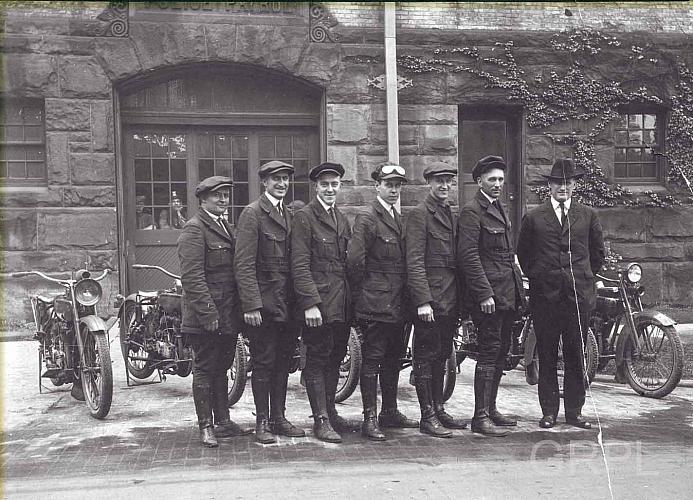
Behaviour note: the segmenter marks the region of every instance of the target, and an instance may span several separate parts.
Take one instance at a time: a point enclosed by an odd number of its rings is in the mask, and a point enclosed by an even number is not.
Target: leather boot
[[[410,419],[398,410],[397,405],[397,398],[399,375],[399,369],[394,370],[384,368],[381,372],[379,377],[382,396],[382,409],[378,419],[378,423],[380,427],[399,428],[418,428],[420,423],[416,420]]]
[[[193,396],[200,432],[200,439],[203,446],[213,448],[218,447],[218,442],[213,429],[211,398],[211,387],[207,384],[193,381]]]
[[[453,437],[451,431],[444,428],[438,419],[432,405],[430,372],[424,367],[416,368],[415,377],[415,384],[417,396],[421,411],[420,432],[436,437],[445,438]]]
[[[275,373],[270,391],[270,421],[269,423],[271,432],[276,435],[282,435],[288,437],[305,437],[305,431],[295,426],[285,418],[285,406],[288,381],[288,374],[282,373]]]
[[[433,362],[432,369],[431,390],[434,409],[439,421],[445,428],[452,429],[467,429],[467,423],[459,419],[454,418],[445,411],[443,396],[444,373],[445,365],[438,362]]]
[[[256,427],[255,431],[256,435],[256,442],[263,444],[271,444],[276,443],[276,439],[272,433],[270,427],[268,419],[266,414],[264,415],[257,414],[256,419]]]
[[[339,433],[352,432],[358,432],[361,427],[360,422],[352,419],[347,419],[340,416],[337,412],[335,404],[335,395],[337,386],[339,379],[339,365],[328,368],[325,380],[326,408],[331,426]]]
[[[322,441],[333,443],[341,443],[343,438],[332,428],[330,421],[327,415],[325,391],[325,384],[323,378],[305,378],[306,390],[311,407],[314,420],[314,434],[316,438]]]
[[[213,403],[213,410],[215,429],[215,433],[217,437],[234,437],[252,434],[253,428],[243,428],[231,420],[228,405],[228,378],[224,376],[215,378],[212,385]]]
[[[489,416],[489,407],[495,370],[495,367],[489,367],[477,365],[475,369],[474,387],[475,403],[475,408],[471,426],[472,432],[486,435],[500,437],[505,436],[509,433],[504,430],[497,429],[493,424]]]
[[[494,375],[490,398],[489,409],[489,417],[493,424],[497,426],[517,426],[517,420],[509,416],[503,414],[498,411],[496,407],[496,401],[498,389],[503,372],[503,367],[496,367]]]
[[[270,430],[269,421],[269,406],[270,380],[261,378],[254,373],[251,382],[256,412],[256,441],[262,444],[271,444],[276,442],[276,439]]]
[[[379,428],[376,417],[377,413],[377,375],[366,375],[362,374],[360,381],[360,386],[364,411],[364,419],[361,430],[363,436],[374,441],[385,441],[386,437]]]
[[[80,378],[75,378],[71,390],[70,394],[75,400],[82,401],[86,401],[85,395],[83,389],[82,382]]]

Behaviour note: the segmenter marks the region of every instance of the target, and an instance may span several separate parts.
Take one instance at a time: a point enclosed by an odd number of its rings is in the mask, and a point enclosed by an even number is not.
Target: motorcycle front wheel
[[[81,375],[85,399],[93,417],[101,420],[109,413],[112,401],[113,388],[112,369],[110,353],[110,347],[106,333],[102,331],[92,331],[83,326],[81,330],[84,343],[84,356],[85,364],[81,368]]]
[[[126,365],[127,370],[133,378],[143,380],[151,376],[155,369],[151,362],[148,361],[149,353],[143,348],[135,344],[128,341],[130,331],[138,326],[136,318],[137,305],[135,302],[127,301],[124,307],[122,316],[120,320],[120,342],[122,355]]]
[[[233,363],[228,372],[229,386],[228,401],[229,408],[239,401],[244,392],[247,380],[248,355],[243,337],[240,333],[237,340],[236,350]]]
[[[356,328],[352,327],[350,333],[346,354],[340,365],[339,376],[335,398],[335,403],[340,403],[347,399],[352,395],[359,383],[362,360],[361,345],[359,334]]]
[[[443,400],[446,401],[451,397],[455,389],[457,373],[457,355],[455,347],[455,343],[453,340],[453,347],[451,353],[446,362],[445,366],[443,388]]]
[[[625,341],[624,352],[625,372],[627,381],[636,393],[646,397],[661,398],[669,394],[677,386],[681,379],[683,371],[683,346],[676,329],[672,326],[664,326],[652,318],[644,317],[637,317],[636,322],[636,331],[634,336],[629,336]]]

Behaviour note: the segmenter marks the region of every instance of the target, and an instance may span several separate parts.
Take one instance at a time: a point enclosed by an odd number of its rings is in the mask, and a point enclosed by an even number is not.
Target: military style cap
[[[261,179],[265,178],[269,175],[277,172],[287,170],[289,174],[293,174],[295,170],[293,166],[287,163],[278,160],[274,160],[261,165],[258,170],[258,174]]]
[[[556,160],[549,175],[543,175],[543,177],[549,180],[555,180],[560,181],[575,178],[579,178],[583,176],[584,172],[576,169],[572,159],[565,158]]]
[[[478,160],[472,171],[472,177],[475,182],[481,175],[494,168],[504,170],[507,168],[503,158],[498,156],[489,155]]]
[[[341,164],[328,162],[325,162],[312,168],[309,173],[309,179],[313,181],[317,181],[318,177],[324,173],[331,173],[339,175],[339,178],[343,176],[345,172],[344,168]]]
[[[448,164],[444,162],[435,162],[430,165],[424,170],[423,175],[424,179],[428,179],[430,177],[442,175],[457,175],[457,168]]]
[[[408,182],[405,173],[405,169],[401,166],[389,163],[385,163],[378,166],[371,174],[372,179],[376,181],[392,179],[398,179],[404,182]]]
[[[215,191],[222,187],[227,187],[231,188],[233,185],[233,181],[229,177],[221,176],[212,176],[203,180],[199,183],[195,189],[195,194],[198,198],[202,195],[207,192]]]

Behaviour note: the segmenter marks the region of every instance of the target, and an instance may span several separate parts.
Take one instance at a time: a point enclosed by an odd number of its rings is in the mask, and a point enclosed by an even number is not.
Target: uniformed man
[[[308,396],[313,414],[315,436],[322,441],[337,443],[341,442],[340,432],[357,430],[360,426],[339,416],[335,408],[335,394],[339,376],[339,365],[345,355],[350,332],[351,309],[349,288],[345,272],[347,243],[351,235],[349,222],[335,204],[345,170],[341,164],[327,162],[312,168],[309,174],[317,196],[305,207],[296,213],[292,230],[291,265],[298,310],[302,311],[305,324],[303,331],[303,340],[306,347],[306,364],[303,372]]]
[[[194,191],[200,202],[200,211],[185,224],[178,241],[178,251],[183,289],[182,308],[182,333],[188,335],[192,346],[194,357],[192,389],[202,444],[208,447],[218,447],[217,437],[227,437],[250,434],[253,430],[242,428],[229,419],[227,371],[232,365],[241,323],[235,312],[239,310],[239,302],[233,270],[234,240],[229,226],[222,216],[228,207],[231,188],[233,184],[229,177],[213,176],[202,180]]]
[[[419,422],[408,418],[397,409],[397,394],[401,359],[406,349],[404,328],[407,311],[406,268],[403,229],[399,207],[400,194],[403,183],[407,181],[404,168],[391,164],[383,164],[372,172],[377,196],[366,212],[357,215],[352,237],[348,245],[347,260],[349,272],[356,298],[355,315],[361,325],[363,337],[360,383],[364,412],[362,434],[370,440],[383,441],[386,437],[379,427],[407,428],[419,426]],[[382,410],[377,420],[377,389],[378,375],[382,394]]]
[[[431,190],[425,200],[411,211],[407,219],[405,235],[409,293],[416,312],[414,338],[414,366],[415,384],[421,410],[420,431],[435,437],[451,437],[450,429],[466,429],[466,423],[452,417],[444,409],[443,388],[446,359],[450,356],[458,320],[458,299],[456,263],[456,226],[448,200],[457,169],[444,162],[435,162],[424,169],[423,176]]]
[[[471,426],[473,432],[494,436],[506,436],[508,431],[496,428],[518,425],[516,420],[499,412],[496,406],[496,397],[506,358],[511,342],[511,329],[517,317],[517,311],[523,304],[524,297],[520,270],[516,263],[510,220],[500,199],[504,185],[506,165],[501,156],[486,156],[477,162],[471,174],[480,188],[476,195],[460,212],[458,223],[458,267],[465,283],[464,301],[477,330],[478,348],[474,382],[475,408]]]
[[[293,291],[290,278],[290,236],[293,213],[282,203],[289,189],[290,176],[295,171],[292,165],[279,161],[270,161],[259,168],[258,173],[265,191],[259,198],[244,209],[239,218],[234,266],[245,324],[245,332],[250,342],[250,351],[253,363],[252,378],[252,388],[256,411],[256,441],[265,444],[277,442],[273,434],[291,437],[302,437],[306,434],[285,418],[285,406],[289,368],[298,340],[298,329],[293,320]]]

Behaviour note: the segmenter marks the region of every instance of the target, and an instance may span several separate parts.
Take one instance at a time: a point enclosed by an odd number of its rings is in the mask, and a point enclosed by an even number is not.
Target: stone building
[[[65,271],[89,265],[94,269],[108,267],[120,271],[104,286],[108,300],[116,293],[168,285],[164,277],[132,270],[133,263],[155,263],[177,271],[175,244],[179,227],[197,208],[193,188],[201,178],[214,174],[230,175],[235,182],[229,219],[234,222],[243,206],[260,192],[255,169],[264,161],[280,158],[297,166],[291,198],[308,200],[308,167],[324,160],[339,161],[346,169],[343,203],[352,213],[374,197],[368,172],[388,156],[383,4],[370,2],[337,3],[149,2],[6,2],[3,6],[3,133],[1,139],[3,317],[8,326],[27,320],[26,293],[47,286],[32,279],[11,279],[7,274],[19,270]],[[470,174],[474,161],[484,154],[501,154],[510,164],[506,195],[516,227],[526,209],[539,201],[541,177],[557,157],[572,156],[600,169],[590,193],[612,208],[600,208],[608,240],[623,257],[644,262],[650,303],[690,304],[693,297],[693,211],[673,165],[690,157],[691,145],[666,126],[691,116],[690,89],[681,86],[687,68],[693,68],[693,11],[689,2],[531,3],[403,2],[396,5],[399,159],[412,181],[403,191],[403,206],[416,204],[427,191],[420,174],[429,162],[442,160],[461,168],[456,203],[463,203],[475,190]],[[674,140],[679,160],[667,162],[668,140]],[[682,205],[660,207],[671,192]]]

